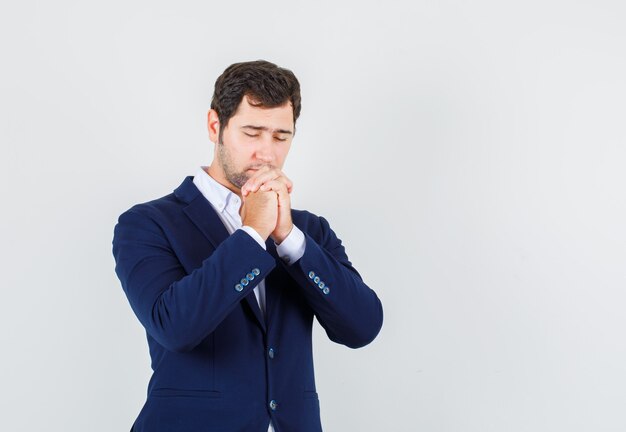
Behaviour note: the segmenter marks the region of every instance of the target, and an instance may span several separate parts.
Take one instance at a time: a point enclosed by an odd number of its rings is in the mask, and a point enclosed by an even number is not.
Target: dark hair
[[[292,106],[294,123],[294,135],[296,121],[300,114],[301,104],[300,85],[292,71],[279,67],[273,63],[261,60],[231,64],[217,79],[211,104],[211,108],[217,111],[220,124],[220,129],[218,143],[222,142],[223,129],[227,126],[229,119],[233,116],[242,100],[245,94],[249,97],[251,105],[272,108],[282,105],[289,100]]]

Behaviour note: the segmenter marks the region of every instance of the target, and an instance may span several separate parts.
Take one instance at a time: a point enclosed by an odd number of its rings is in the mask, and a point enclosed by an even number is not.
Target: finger
[[[281,176],[271,179],[267,180],[266,182],[262,183],[258,186],[259,188],[264,184],[265,184],[270,181],[278,181],[284,184],[288,193],[292,193],[291,192],[293,188],[293,184],[289,178],[287,178],[283,173]]]
[[[282,181],[286,184],[288,193],[291,193],[293,189],[293,183],[283,172],[283,175],[281,177]]]
[[[285,184],[289,193],[291,192],[293,188],[293,184],[291,180],[282,172],[278,171],[279,175],[273,178],[270,178],[266,181],[274,180],[279,181]]]
[[[289,194],[293,188],[293,184],[291,180],[281,171],[277,169],[273,169],[273,170],[255,174],[252,178],[250,178],[242,188],[242,193],[255,192],[264,184],[270,181],[274,180],[278,180],[284,183],[287,187]]]
[[[289,193],[286,184],[281,181],[277,180],[272,180],[265,183],[260,187],[260,191],[275,191],[278,195],[279,205],[289,204]]]
[[[250,192],[256,192],[258,189],[264,182],[277,176],[276,174],[271,174],[274,170],[264,166],[260,168],[256,171],[252,175],[241,188],[242,194],[246,194],[246,195]]]
[[[256,191],[260,186],[269,181],[277,178],[281,175],[280,171],[276,170],[272,170],[270,171],[258,172],[254,177],[248,180],[249,184],[248,186],[251,191]]]
[[[240,188],[240,190],[243,196],[247,195],[249,191],[249,186],[252,179],[256,177],[263,167],[261,167],[256,170],[252,171],[252,174]],[[245,171],[246,173],[251,170],[253,169],[250,168]]]
[[[278,180],[282,182],[287,186],[287,190],[289,193],[291,192],[293,187],[293,183],[285,174],[285,173],[280,170],[277,170],[279,175],[278,176],[274,178],[274,180]]]

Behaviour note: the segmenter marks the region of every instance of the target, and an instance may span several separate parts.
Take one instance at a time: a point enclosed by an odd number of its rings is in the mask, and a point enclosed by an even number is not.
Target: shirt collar
[[[223,213],[229,203],[234,202],[234,206],[237,214],[240,206],[241,201],[238,196],[226,187],[218,182],[207,173],[205,166],[200,166],[196,172],[193,179],[193,182],[203,195],[218,212]]]

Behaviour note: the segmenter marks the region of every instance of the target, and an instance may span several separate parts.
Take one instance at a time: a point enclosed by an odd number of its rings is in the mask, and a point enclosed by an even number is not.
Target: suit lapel
[[[253,291],[252,291],[245,297],[245,301],[251,310],[256,319],[258,323],[262,328],[265,333],[266,329],[266,325],[256,297]]]
[[[188,206],[184,208],[184,211],[191,220],[211,243],[216,248],[230,235],[223,223],[209,202],[201,195],[198,195]]]
[[[189,203],[183,210],[185,213],[211,243],[216,249],[230,234],[217,214],[211,205],[199,192],[196,186],[189,180],[193,178],[189,176],[176,191],[177,196],[186,198]],[[260,326],[265,330],[265,323],[254,292],[252,290],[245,298],[245,304],[247,304]],[[190,194],[190,188],[193,188],[198,193]]]

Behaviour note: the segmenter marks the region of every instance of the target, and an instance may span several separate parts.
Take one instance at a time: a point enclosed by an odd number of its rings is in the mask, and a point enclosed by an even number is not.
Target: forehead
[[[293,130],[293,112],[290,100],[280,106],[271,108],[263,107],[255,107],[249,103],[248,96],[244,96],[236,111],[230,120],[234,122],[235,126],[248,125],[262,126],[271,129],[282,129]]]

